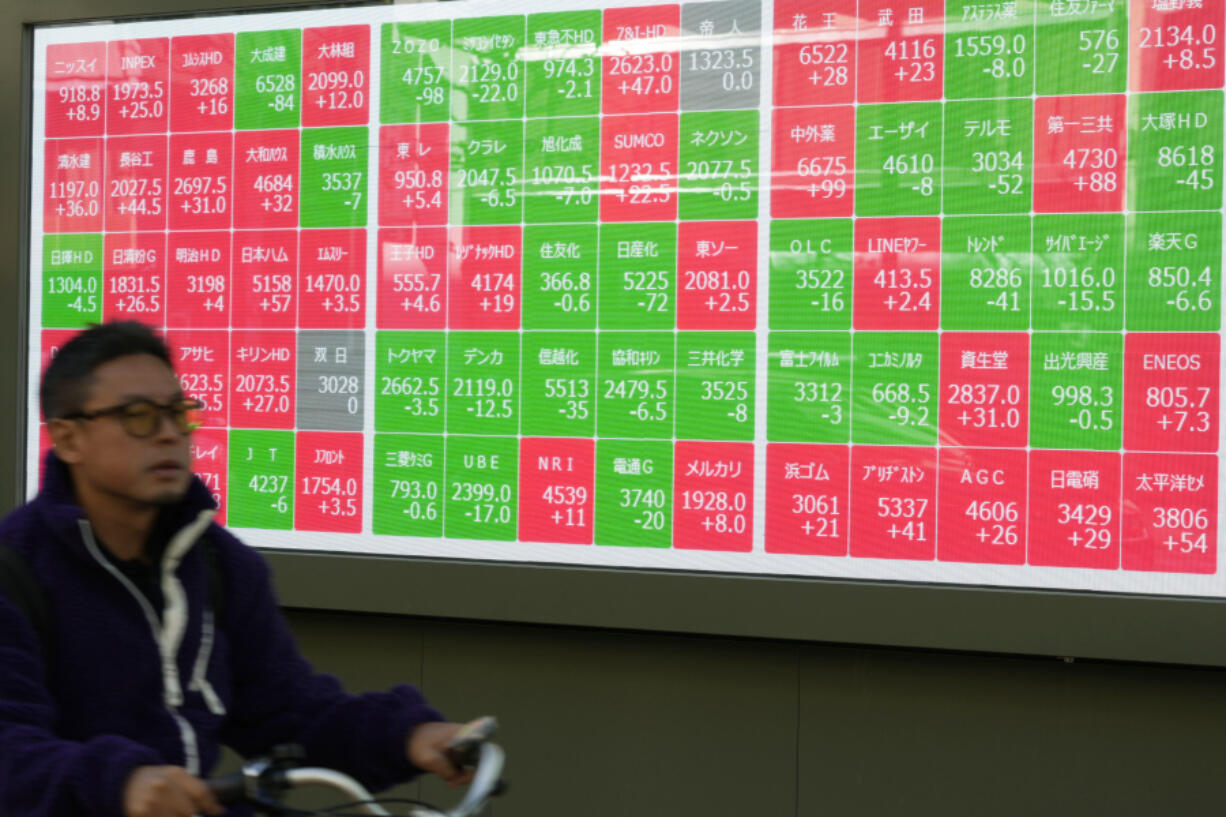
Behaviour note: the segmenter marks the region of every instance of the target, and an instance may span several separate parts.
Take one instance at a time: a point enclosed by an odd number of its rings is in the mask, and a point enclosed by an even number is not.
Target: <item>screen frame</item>
[[[373,556],[278,550],[264,552],[274,569],[282,604],[292,607],[486,621],[934,649],[1226,667],[1226,600],[1201,598],[828,579]],[[0,469],[0,510],[25,500],[26,409],[30,160],[34,26],[77,21],[282,10],[348,5],[328,2],[243,3],[232,0],[110,0],[106,3],[66,0],[52,9],[31,0],[0,5],[0,31],[22,46],[0,54],[0,67],[19,81],[7,83],[0,94],[10,111],[20,111],[20,127],[0,130],[0,168],[18,182],[0,206],[0,237],[16,256],[0,280],[0,319],[11,327],[7,355],[0,355],[0,381],[19,385],[0,397],[0,459],[13,467]]]

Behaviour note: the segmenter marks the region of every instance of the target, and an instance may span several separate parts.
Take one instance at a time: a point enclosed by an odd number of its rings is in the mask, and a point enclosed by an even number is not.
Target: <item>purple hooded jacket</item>
[[[408,779],[419,772],[405,758],[405,740],[413,725],[443,719],[412,686],[357,696],[347,695],[334,677],[315,673],[299,653],[278,608],[266,564],[257,553],[211,521],[215,506],[207,488],[195,478],[183,502],[167,510],[170,534],[159,568],[162,607],[159,611],[103,551],[75,499],[67,467],[50,453],[43,487],[36,498],[0,522],[0,539],[21,551],[46,593],[54,638],[44,646],[20,612],[0,595],[0,815],[7,817],[122,817],[122,787],[136,766],[177,764],[202,777],[211,773],[223,743],[245,756],[260,755],[281,742],[303,744],[309,763],[345,771],[377,790]],[[223,620],[214,620],[206,559],[197,545],[206,532],[224,582]]]

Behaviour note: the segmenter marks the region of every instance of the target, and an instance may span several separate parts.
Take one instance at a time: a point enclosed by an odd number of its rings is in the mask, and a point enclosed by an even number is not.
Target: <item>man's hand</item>
[[[472,780],[473,773],[472,769],[459,769],[452,760],[446,744],[462,729],[463,724],[444,722],[427,722],[419,725],[410,732],[406,744],[407,759],[419,769],[436,774],[451,786],[460,786]]]
[[[224,811],[204,783],[181,767],[171,766],[143,766],[135,769],[128,779],[123,792],[123,805],[125,817],[193,817],[198,814],[221,815]]]

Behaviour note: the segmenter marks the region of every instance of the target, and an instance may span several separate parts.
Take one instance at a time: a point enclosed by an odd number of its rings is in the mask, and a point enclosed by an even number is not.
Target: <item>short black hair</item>
[[[147,325],[134,321],[116,321],[93,326],[72,338],[62,346],[44,372],[40,389],[40,399],[43,415],[46,420],[64,417],[82,410],[93,382],[93,374],[97,368],[113,360],[131,355],[149,354],[164,362],[173,370],[171,355],[166,343]]]

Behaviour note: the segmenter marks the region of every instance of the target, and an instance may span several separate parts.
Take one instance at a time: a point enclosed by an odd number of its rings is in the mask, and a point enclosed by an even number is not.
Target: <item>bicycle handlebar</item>
[[[505,760],[505,752],[496,744],[486,742],[480,744],[479,755],[473,780],[469,786],[464,798],[450,813],[451,817],[468,817],[479,813],[490,798],[500,795],[505,791],[506,784],[500,779]]]
[[[234,805],[244,801],[246,794],[246,780],[243,772],[237,772],[221,777],[208,779],[204,781],[207,787],[221,805]]]
[[[222,805],[249,803],[258,804],[275,798],[288,789],[306,785],[322,785],[331,787],[356,803],[374,799],[361,783],[340,772],[321,768],[288,768],[275,760],[262,759],[245,764],[242,771],[222,777],[206,780],[206,785]],[[500,778],[506,755],[496,743],[480,743],[474,778],[461,802],[451,810],[441,811],[418,806],[410,813],[415,817],[470,817],[479,813],[490,798],[501,793],[506,786]],[[385,816],[390,813],[374,802],[353,807],[371,814]]]

